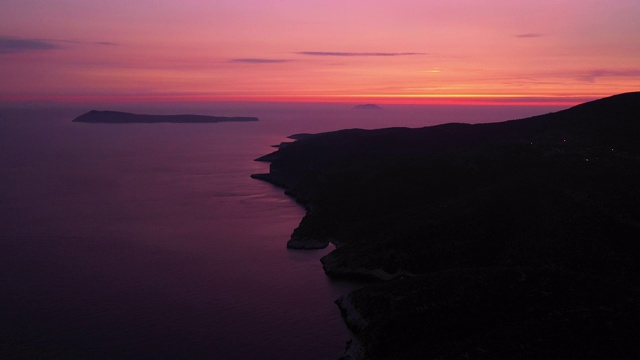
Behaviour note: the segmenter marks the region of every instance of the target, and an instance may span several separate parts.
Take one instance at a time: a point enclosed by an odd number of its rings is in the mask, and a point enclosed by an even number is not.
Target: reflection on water
[[[316,132],[350,127],[415,126],[429,125],[429,117],[392,112],[361,115],[331,109],[314,112],[281,113],[265,111],[259,123],[101,125],[70,123],[82,111],[0,111],[0,185],[0,331],[4,355],[28,353],[37,357],[145,358],[298,359],[332,359],[340,356],[349,337],[333,301],[355,285],[327,281],[318,259],[329,251],[286,251],[285,242],[305,212],[278,188],[249,178],[250,173],[267,172],[267,164],[251,161],[274,149],[269,146],[286,140],[287,135],[299,132]]]

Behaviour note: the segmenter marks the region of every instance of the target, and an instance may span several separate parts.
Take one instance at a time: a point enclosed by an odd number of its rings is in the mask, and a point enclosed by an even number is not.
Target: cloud
[[[4,36],[0,36],[0,54],[6,54],[30,51],[52,50],[64,48],[60,44],[100,45],[101,46],[115,46],[115,43],[103,41],[93,42],[70,40],[35,39],[25,38],[17,38]]]
[[[23,39],[0,36],[0,54],[6,54],[29,51],[46,50],[51,50],[60,48],[54,42],[45,40],[35,39]]]
[[[229,61],[236,63],[243,63],[262,64],[283,63],[291,61],[292,60],[282,59],[277,59],[257,58],[235,58],[237,59],[232,59]]]
[[[397,53],[379,52],[335,52],[313,51],[302,51],[295,53],[300,55],[315,56],[320,56],[343,57],[386,57],[401,56],[405,56],[426,55],[426,53],[406,52]]]
[[[543,37],[544,35],[537,33],[525,33],[523,34],[518,34],[514,35],[515,37],[522,38],[534,38]]]
[[[112,46],[116,46],[117,44],[112,42],[100,41],[87,41],[67,40],[50,40],[53,41],[68,43],[74,44],[91,45]]]
[[[603,69],[595,69],[597,70],[592,70],[585,73],[579,74],[577,77],[578,80],[588,82],[594,82],[600,77],[640,77],[640,69],[611,70]]]

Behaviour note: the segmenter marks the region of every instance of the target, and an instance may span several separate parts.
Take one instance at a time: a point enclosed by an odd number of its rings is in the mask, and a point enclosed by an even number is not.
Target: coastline
[[[271,162],[269,174],[251,175],[285,189],[286,193],[308,210],[286,246],[299,249],[323,247],[333,242],[337,248],[321,259],[326,274],[331,278],[375,279],[383,282],[357,290],[336,301],[355,337],[344,357],[353,359],[401,356],[429,358],[473,356],[477,358],[518,357],[625,357],[640,351],[629,336],[640,322],[640,270],[631,264],[640,256],[640,248],[633,239],[640,237],[637,215],[640,174],[638,107],[640,93],[629,93],[580,105],[565,111],[519,120],[479,125],[449,124],[417,129],[395,128],[368,130],[351,129],[305,136],[257,160]],[[573,312],[585,314],[587,320],[574,317]],[[505,344],[500,337],[509,338],[515,347]],[[556,330],[556,337],[544,335]],[[598,337],[605,345],[592,342]],[[516,319],[495,322],[489,319]]]

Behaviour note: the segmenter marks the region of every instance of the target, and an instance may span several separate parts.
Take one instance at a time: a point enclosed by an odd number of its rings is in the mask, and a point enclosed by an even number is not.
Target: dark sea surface
[[[496,121],[548,112],[559,108],[485,107],[391,107],[384,110],[352,110],[346,105],[276,105],[218,104],[214,107],[200,106],[194,110],[187,104],[181,107],[126,105],[108,110],[165,113],[195,113],[224,116],[259,116],[260,123],[179,124],[83,124],[70,121],[90,108],[24,110],[0,108],[0,357],[123,359],[338,359],[350,336],[333,301],[359,285],[330,281],[324,274],[318,258],[330,251],[287,251],[286,242],[305,212],[279,189],[249,177],[250,173],[268,172],[268,164],[252,161],[294,133],[325,131],[356,127],[423,126],[452,121],[477,122]]]

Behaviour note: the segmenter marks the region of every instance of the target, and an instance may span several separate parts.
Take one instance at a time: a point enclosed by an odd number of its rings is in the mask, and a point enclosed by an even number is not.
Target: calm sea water
[[[236,106],[200,107],[197,112],[225,115],[258,115],[260,123],[176,124],[135,124],[119,125],[70,123],[73,118],[87,110],[0,110],[0,356],[29,355],[37,358],[152,359],[337,359],[350,336],[333,301],[358,285],[327,280],[318,259],[329,251],[291,251],[284,245],[305,212],[281,190],[249,177],[252,173],[268,171],[268,165],[252,160],[275,149],[270,148],[292,133],[325,131],[351,127],[422,126],[451,121],[477,122],[515,118],[555,110],[536,108],[463,108],[394,107],[381,111],[357,111],[343,105],[281,106]],[[113,109],[160,113],[193,112],[185,108],[126,108]]]

